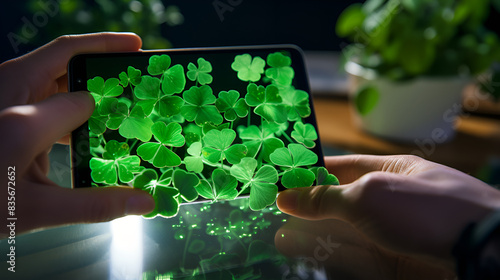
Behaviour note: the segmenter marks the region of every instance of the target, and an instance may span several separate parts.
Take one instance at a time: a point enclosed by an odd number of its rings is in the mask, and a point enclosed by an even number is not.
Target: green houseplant
[[[446,113],[460,103],[462,88],[471,78],[488,70],[493,63],[500,60],[500,45],[498,35],[486,28],[485,23],[492,8],[499,10],[499,1],[482,0],[478,1],[456,0],[437,1],[425,0],[369,0],[364,3],[351,5],[340,15],[335,29],[339,36],[348,38],[354,43],[344,48],[346,71],[353,76],[353,100],[356,114],[361,121],[362,128],[374,134],[394,139],[408,141],[431,137],[435,134],[443,134],[442,141],[449,140],[453,135],[453,116]],[[401,116],[391,116],[388,112],[400,112]],[[418,109],[415,116],[410,114],[412,110]],[[378,114],[387,120],[378,119]],[[396,120],[404,122],[397,125]],[[425,100],[426,94],[431,100]],[[427,126],[421,123],[428,121]],[[392,92],[395,94],[384,97]],[[408,99],[408,105],[403,104]]]

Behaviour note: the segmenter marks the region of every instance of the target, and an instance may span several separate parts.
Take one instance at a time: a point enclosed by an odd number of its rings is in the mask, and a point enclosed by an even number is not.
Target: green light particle
[[[286,236],[283,234],[281,234],[281,237],[284,238]]]

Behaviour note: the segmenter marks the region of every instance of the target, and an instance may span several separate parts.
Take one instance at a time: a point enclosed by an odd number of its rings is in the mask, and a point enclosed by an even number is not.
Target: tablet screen
[[[156,202],[156,209],[146,217],[160,215],[166,217],[175,216],[181,203],[203,200],[231,200],[242,195],[248,195],[251,210],[260,210],[273,203],[279,190],[325,184],[335,184],[336,178],[325,170],[302,54],[297,48],[289,46],[266,47],[169,50],[158,52],[147,52],[79,55],[73,58],[69,66],[70,91],[88,90],[95,99],[96,107],[90,120],[72,133],[73,187],[100,187],[126,185],[145,190],[152,194]]]

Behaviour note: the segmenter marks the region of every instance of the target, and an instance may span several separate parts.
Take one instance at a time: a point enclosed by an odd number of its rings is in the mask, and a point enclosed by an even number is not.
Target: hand
[[[18,218],[15,224],[16,234],[39,228],[74,223],[107,221],[128,214],[145,214],[154,210],[154,201],[150,195],[145,192],[124,187],[102,188],[69,189],[60,187],[46,177],[49,165],[48,154],[53,143],[66,135],[86,121],[91,115],[94,108],[94,102],[90,94],[84,92],[72,93],[60,93],[68,90],[66,69],[69,59],[75,54],[85,52],[103,52],[138,51],[141,45],[141,40],[136,34],[100,33],[86,35],[64,36],[22,57],[5,62],[0,65],[0,131],[3,139],[0,147],[2,175],[0,181],[2,185],[0,219],[4,221],[11,216],[7,207],[15,205],[14,217]],[[0,231],[0,237],[5,237],[9,230],[4,226]],[[15,169],[15,175],[8,178],[7,172]],[[15,188],[14,194],[8,194],[8,186]]]
[[[449,269],[453,268],[452,248],[457,241],[461,232],[469,223],[478,221],[500,206],[500,192],[479,180],[453,169],[412,156],[376,156],[353,155],[326,158],[326,168],[340,179],[341,186],[322,186],[287,190],[279,195],[277,202],[281,210],[292,215],[308,219],[339,219],[349,223],[379,245],[396,253],[412,257],[418,260],[441,265]]]

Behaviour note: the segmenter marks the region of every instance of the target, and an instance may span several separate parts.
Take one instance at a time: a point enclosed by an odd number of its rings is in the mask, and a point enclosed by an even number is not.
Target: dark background
[[[180,25],[174,26],[162,25],[162,35],[170,41],[173,47],[191,47],[245,45],[288,43],[295,44],[306,50],[340,50],[343,41],[335,35],[335,25],[338,15],[350,4],[358,1],[292,0],[220,0],[219,2],[225,4],[231,3],[235,4],[232,10],[227,10],[222,14],[223,21],[214,7],[214,1],[210,0],[171,1],[163,0],[164,6],[177,5],[185,21]],[[6,36],[11,32],[18,33],[20,28],[23,24],[22,17],[32,21],[33,12],[28,9],[25,1],[2,1],[0,24],[1,47],[0,52],[0,61],[4,61],[30,51],[46,42],[55,39],[53,35],[45,34],[43,26],[39,31],[37,38],[19,46],[17,54]],[[40,1],[56,2],[59,0],[41,0]],[[56,14],[50,21],[59,16]]]

